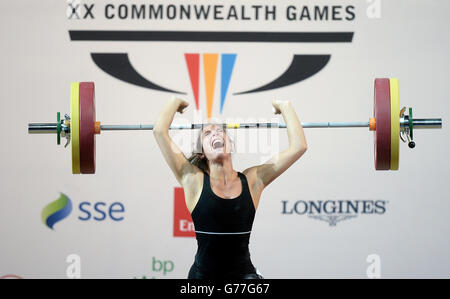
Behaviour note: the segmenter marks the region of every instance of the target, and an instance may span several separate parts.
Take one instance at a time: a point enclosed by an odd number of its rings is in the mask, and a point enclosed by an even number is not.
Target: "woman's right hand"
[[[184,111],[184,110],[188,105],[189,107],[189,103],[186,101],[180,98],[173,98],[172,101],[176,101],[178,106],[177,107],[177,113],[178,111],[181,115]]]
[[[157,120],[154,125],[153,130],[154,134],[161,133],[167,133],[173,120],[174,116],[176,112],[183,113],[185,108],[190,104],[188,102],[180,98],[172,97],[166,104],[162,111],[161,111]]]

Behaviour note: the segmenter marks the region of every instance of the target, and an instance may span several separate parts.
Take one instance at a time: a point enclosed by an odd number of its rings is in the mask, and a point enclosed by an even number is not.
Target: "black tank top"
[[[249,241],[255,214],[255,210],[247,180],[244,174],[237,172],[242,184],[242,192],[238,197],[231,199],[225,199],[218,196],[212,191],[210,183],[210,178],[208,174],[204,172],[203,188],[199,199],[194,209],[191,214],[194,224],[198,246],[194,264],[198,270],[206,274],[212,274],[221,273],[225,274],[236,273],[254,273],[255,269],[250,259],[249,246]]]

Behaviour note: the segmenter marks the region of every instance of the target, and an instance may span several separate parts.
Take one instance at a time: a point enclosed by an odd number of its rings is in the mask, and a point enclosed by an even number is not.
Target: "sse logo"
[[[87,221],[92,219],[98,221],[103,221],[109,218],[110,219],[117,222],[124,220],[123,213],[125,212],[125,208],[123,204],[119,202],[115,202],[109,205],[104,202],[97,202],[93,203],[85,201],[79,204],[78,207],[80,214],[77,218],[81,221]],[[59,198],[43,208],[41,215],[42,222],[49,228],[53,230],[54,225],[69,216],[72,210],[72,202],[67,195],[61,193]]]
[[[41,218],[44,224],[49,228],[53,230],[53,226],[58,222],[68,217],[72,210],[72,202],[65,194],[61,193],[59,198],[49,204],[43,209],[41,214]]]

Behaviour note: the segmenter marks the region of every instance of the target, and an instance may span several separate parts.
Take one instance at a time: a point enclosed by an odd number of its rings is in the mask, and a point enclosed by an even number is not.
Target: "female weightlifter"
[[[276,155],[266,163],[248,168],[241,173],[233,168],[231,157],[231,142],[225,130],[221,125],[213,124],[204,125],[199,134],[197,148],[190,158],[186,158],[179,148],[172,140],[169,135],[169,128],[176,112],[182,113],[189,104],[183,100],[174,98],[168,102],[160,114],[153,131],[157,142],[166,161],[178,181],[184,189],[185,198],[187,207],[193,219],[198,247],[194,262],[189,271],[188,278],[197,279],[228,279],[263,278],[251,262],[249,250],[249,241],[255,213],[258,206],[262,191],[305,153],[307,146],[302,126],[290,102],[286,101],[272,101],[275,113],[282,115],[286,124],[289,142],[289,147]]]

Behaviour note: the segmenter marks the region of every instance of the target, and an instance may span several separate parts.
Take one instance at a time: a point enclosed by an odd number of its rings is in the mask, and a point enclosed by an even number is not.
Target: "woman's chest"
[[[231,199],[236,198],[240,196],[243,190],[242,189],[242,185],[240,179],[239,180],[235,180],[234,182],[226,184],[220,183],[216,183],[210,182],[211,191],[216,195],[221,198],[226,199]]]

